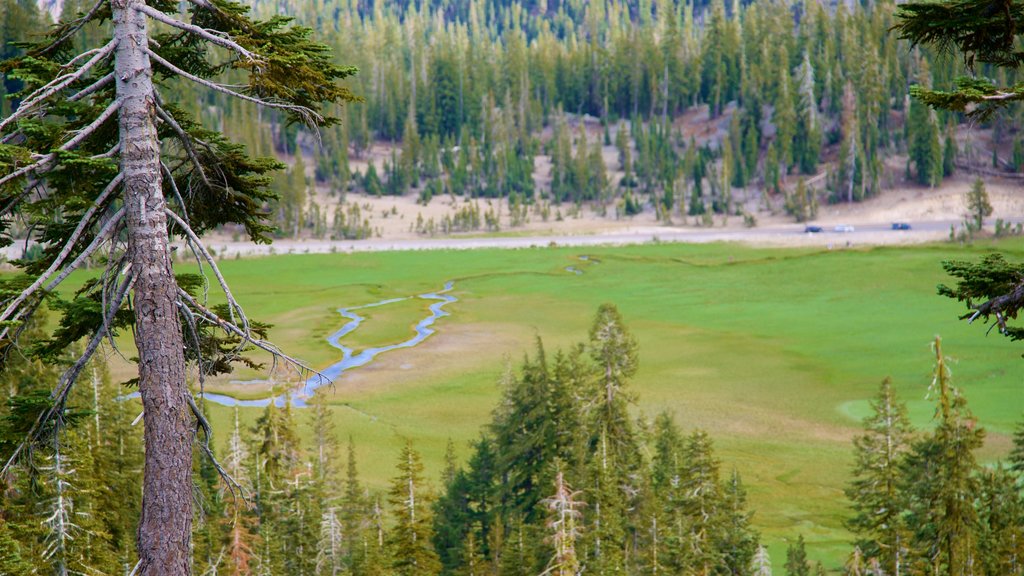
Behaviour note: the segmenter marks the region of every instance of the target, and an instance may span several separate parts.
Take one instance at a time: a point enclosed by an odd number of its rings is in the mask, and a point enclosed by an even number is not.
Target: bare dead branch
[[[177,133],[182,145],[201,178],[208,189],[214,189],[209,180],[192,144],[192,139],[184,130],[176,120],[157,102],[156,107],[157,115],[173,129]]]
[[[188,0],[189,3],[193,5],[210,11],[219,12],[218,8],[207,0]]]
[[[70,101],[77,101],[90,95],[105,87],[105,86],[114,81],[115,78],[113,73],[111,72],[98,80],[89,86],[72,95],[67,99]]]
[[[110,304],[117,289],[117,278],[123,270],[124,265],[127,260],[127,256],[123,256],[116,262],[112,256],[116,246],[116,242],[111,240],[111,256],[107,266],[101,279],[101,309],[104,313],[104,318],[103,329],[107,336],[107,338],[112,350],[119,355],[123,356],[114,338],[107,318],[112,318],[111,309]],[[109,291],[112,296],[107,296]]]
[[[235,299],[226,281],[220,271],[213,258],[206,249],[199,238],[187,223],[173,211],[165,208],[166,214],[178,224],[194,245],[196,250],[201,254],[203,258],[210,266],[228,302],[228,306],[231,317],[230,319],[233,324],[237,322],[235,316],[236,312],[241,322],[241,326],[246,335],[250,335],[250,327],[246,316],[242,308]]]
[[[70,264],[52,281],[47,285],[46,290],[51,291],[62,282],[103,244],[112,236],[115,229],[120,225],[126,209],[122,207],[108,220],[94,238],[88,247]]]
[[[86,14],[78,18],[72,22],[68,31],[59,38],[41,50],[38,54],[44,55],[54,50],[72,37],[87,24],[106,3],[106,0],[98,0]]]
[[[120,109],[121,105],[121,100],[114,100],[101,114],[88,125],[77,131],[76,136],[61,146],[61,150],[70,150],[76,147],[95,132],[104,123]]]
[[[1015,317],[1018,310],[1024,307],[1024,282],[1021,282],[1010,292],[991,299],[975,307],[975,311],[968,320],[972,322],[977,318],[981,316],[987,317],[995,315],[1002,331],[1006,328],[1005,322],[1007,317]]]
[[[259,62],[258,56],[230,39],[226,34],[221,35],[217,33],[176,19],[160,11],[145,4],[139,4],[135,9],[160,22],[198,36],[210,42],[235,52],[250,62]]]
[[[106,152],[99,154],[91,156],[92,159],[112,158],[114,156],[120,151],[120,143],[116,144]]]
[[[190,218],[189,218],[186,205],[171,171],[169,167],[161,160],[161,169],[165,176],[165,180],[170,184],[173,193],[177,201],[182,212],[182,216],[185,221],[190,224]]]

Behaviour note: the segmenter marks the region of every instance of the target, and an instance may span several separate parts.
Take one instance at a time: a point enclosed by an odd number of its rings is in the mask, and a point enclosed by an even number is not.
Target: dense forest
[[[395,457],[395,475],[387,491],[370,490],[361,483],[351,439],[345,457],[327,405],[319,401],[306,410],[270,403],[251,429],[235,424],[219,457],[230,483],[205,456],[195,458],[197,514],[193,538],[195,574],[321,575],[431,575],[642,574],[787,576],[838,573],[850,576],[913,575],[1024,575],[1024,499],[1020,487],[1024,465],[1024,423],[1004,464],[981,466],[974,456],[986,435],[951,380],[938,340],[933,389],[934,425],[915,431],[887,379],[881,384],[862,434],[854,440],[854,467],[846,492],[850,505],[847,525],[854,536],[846,566],[824,566],[807,555],[802,535],[793,534],[785,563],[771,560],[752,525],[741,475],[715,457],[712,439],[703,430],[683,431],[671,414],[637,415],[630,380],[639,365],[639,347],[613,305],[599,308],[586,341],[552,353],[539,340],[517,369],[508,368],[499,383],[501,399],[465,463],[457,463],[452,445],[441,478],[427,479],[412,437]],[[101,362],[95,362],[68,407],[65,424],[24,462],[0,496],[0,573],[16,576],[31,574],[126,574],[132,569],[141,482],[141,431],[133,425],[139,405],[120,399],[121,387],[111,382]],[[35,360],[15,359],[1,377],[11,400],[0,412],[0,447],[19,440],[23,433],[19,410],[47,392],[56,370]],[[312,433],[299,437],[303,419]]]
[[[812,219],[822,202],[855,202],[878,194],[895,172],[932,187],[966,162],[1011,171],[1024,167],[1024,146],[1007,122],[992,122],[994,146],[959,142],[956,134],[962,115],[933,111],[907,96],[909,85],[948,87],[965,68],[961,60],[915,48],[893,36],[894,1],[824,4],[817,2],[607,2],[375,2],[285,0],[253,3],[257,15],[285,14],[315,29],[339,63],[358,66],[360,73],[346,82],[364,101],[339,110],[343,121],[314,135],[271,110],[264,112],[182,82],[173,95],[183,108],[247,144],[252,153],[283,158],[292,166],[275,184],[282,197],[271,207],[279,235],[358,238],[372,234],[355,204],[330,211],[315,187],[341,198],[348,190],[377,195],[415,195],[424,203],[437,196],[505,198],[515,207],[590,203],[620,217],[650,209],[664,220],[709,222],[712,215],[744,214],[761,208],[784,209],[798,220]],[[44,16],[25,0],[7,0],[2,54],[14,55],[16,41],[43,28]],[[1005,86],[1016,83],[1014,70],[979,68]],[[445,226],[445,232],[483,228],[480,217]],[[886,166],[886,157],[905,154],[906,166]],[[69,15],[86,8],[73,0],[62,7]],[[389,152],[383,159],[370,155],[373,144]],[[7,92],[16,88],[17,80],[5,80]]]

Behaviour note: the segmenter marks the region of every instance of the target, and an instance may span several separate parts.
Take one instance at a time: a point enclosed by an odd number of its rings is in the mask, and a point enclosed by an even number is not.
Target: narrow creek
[[[205,400],[225,406],[256,407],[265,407],[273,400],[277,406],[284,406],[284,402],[289,399],[294,407],[305,407],[307,401],[318,388],[335,382],[348,370],[364,366],[373,361],[379,354],[398,349],[415,347],[436,332],[434,324],[438,319],[451,315],[443,308],[459,299],[449,294],[455,282],[447,282],[442,290],[408,297],[394,298],[359,306],[337,309],[338,314],[349,321],[343,327],[329,336],[327,342],[342,353],[342,359],[309,378],[299,387],[288,392],[264,398],[240,400],[227,395],[208,392],[204,394]],[[429,306],[430,314],[415,325],[415,335],[409,339],[398,343],[379,347],[368,348],[357,352],[341,343],[341,339],[356,330],[364,320],[356,311],[368,309],[411,299],[412,298],[437,301]]]

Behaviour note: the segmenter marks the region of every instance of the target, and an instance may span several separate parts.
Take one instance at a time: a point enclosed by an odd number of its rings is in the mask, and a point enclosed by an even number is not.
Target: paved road
[[[834,232],[834,226],[824,226],[821,233],[807,234],[802,224],[746,229],[706,229],[702,228],[652,227],[617,232],[587,235],[489,236],[402,239],[401,240],[373,239],[356,241],[302,240],[279,240],[269,246],[240,242],[212,242],[208,243],[223,257],[230,257],[239,252],[244,255],[405,250],[452,250],[486,248],[521,248],[556,246],[633,245],[660,241],[672,242],[703,243],[721,241],[735,241],[753,244],[807,246],[878,245],[916,243],[938,240],[947,237],[951,225],[958,225],[958,220],[909,222],[912,230],[893,231],[890,224],[853,224],[855,232]]]
[[[278,254],[408,250],[453,250],[487,248],[526,248],[556,245],[561,246],[632,245],[661,241],[666,242],[701,243],[723,241],[742,242],[755,245],[815,246],[876,245],[918,243],[945,239],[948,235],[951,225],[958,227],[960,220],[942,220],[938,221],[910,221],[911,230],[893,231],[890,224],[861,224],[850,222],[855,232],[834,232],[834,225],[822,225],[823,232],[810,234],[804,232],[804,224],[793,224],[767,227],[722,229],[718,228],[645,227],[618,232],[586,235],[486,236],[403,239],[399,240],[375,239],[354,241],[338,240],[279,240],[268,246],[242,242],[209,240],[207,245],[215,250],[220,257]],[[20,241],[2,250],[2,255],[8,259],[19,258],[22,254],[25,244]]]

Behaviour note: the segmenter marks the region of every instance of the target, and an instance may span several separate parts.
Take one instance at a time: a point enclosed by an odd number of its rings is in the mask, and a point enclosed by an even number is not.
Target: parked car
[[[850,225],[837,225],[834,229],[835,232],[843,233],[847,233],[854,232],[855,228]]]
[[[805,228],[805,233],[819,233],[823,231],[822,227],[814,225],[807,225]]]
[[[904,222],[895,222],[897,223],[892,223],[891,228],[893,230],[910,230],[912,226],[908,223]]]

